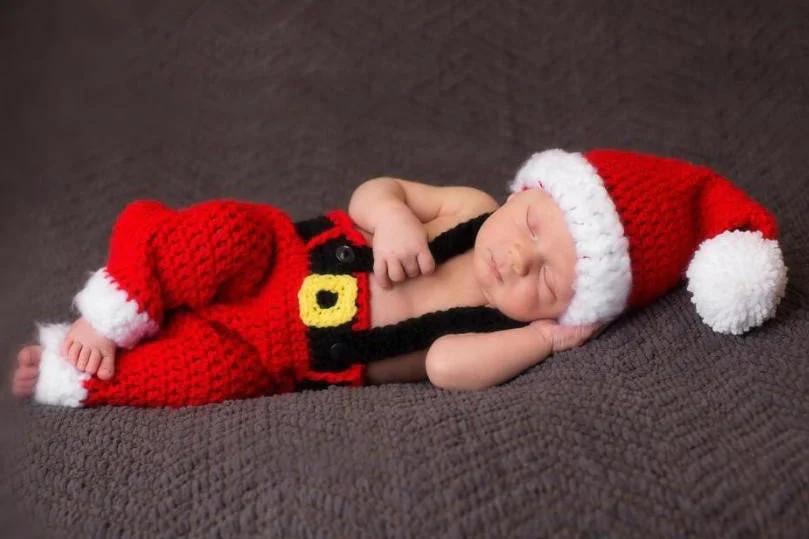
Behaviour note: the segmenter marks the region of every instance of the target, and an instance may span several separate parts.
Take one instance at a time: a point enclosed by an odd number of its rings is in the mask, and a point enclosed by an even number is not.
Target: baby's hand
[[[559,325],[555,320],[544,319],[531,322],[531,326],[537,328],[548,340],[551,344],[552,349],[550,353],[555,353],[577,347],[583,344],[592,337],[600,333],[606,326],[600,323],[586,325],[570,326]]]
[[[392,206],[387,218],[383,220],[376,226],[373,239],[374,275],[383,288],[390,288],[393,284],[389,281],[402,282],[407,278],[430,273],[435,270],[435,262],[428,246],[428,236],[424,226],[408,207]]]
[[[66,337],[63,346],[63,354],[78,370],[97,375],[99,379],[106,380],[111,379],[114,373],[114,365],[116,349],[115,342],[106,338],[97,332],[85,318],[81,317],[73,324]]]

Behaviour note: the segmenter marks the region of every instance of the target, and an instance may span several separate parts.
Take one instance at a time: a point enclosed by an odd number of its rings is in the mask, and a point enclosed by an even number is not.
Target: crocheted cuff
[[[61,350],[66,336],[70,328],[70,324],[41,324],[37,323],[39,344],[43,347],[39,367],[39,373],[34,392],[34,401],[45,404],[75,407],[80,407],[87,395],[87,390],[82,383],[92,375],[78,370],[63,357]]]
[[[138,303],[127,294],[107,271],[106,267],[102,267],[91,275],[84,287],[74,298],[73,304],[81,314],[97,331],[123,348],[131,348],[144,337],[151,336],[157,333],[160,325],[144,311],[140,313]]]

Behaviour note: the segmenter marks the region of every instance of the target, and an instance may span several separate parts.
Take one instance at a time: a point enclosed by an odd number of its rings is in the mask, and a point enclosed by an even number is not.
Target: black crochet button
[[[353,263],[356,257],[354,250],[351,246],[343,244],[343,245],[338,246],[335,253],[337,258],[341,263],[348,264]]]
[[[331,359],[335,362],[330,366],[335,370],[343,370],[349,366],[349,356],[351,352],[350,348],[345,342],[336,342],[330,346],[330,353]]]

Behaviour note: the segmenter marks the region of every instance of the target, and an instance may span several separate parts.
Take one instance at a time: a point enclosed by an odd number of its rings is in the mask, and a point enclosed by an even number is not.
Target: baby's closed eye
[[[541,277],[541,281],[545,287],[549,290],[552,295],[555,301],[558,297],[555,289],[553,283],[553,273],[546,264],[542,270]]]

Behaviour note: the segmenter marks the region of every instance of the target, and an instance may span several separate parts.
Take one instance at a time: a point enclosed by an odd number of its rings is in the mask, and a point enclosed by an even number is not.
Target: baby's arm
[[[436,267],[428,246],[428,235],[423,224],[444,220],[448,228],[464,220],[497,208],[497,202],[486,193],[474,188],[462,186],[436,186],[395,178],[381,177],[366,181],[353,192],[348,211],[351,218],[359,227],[373,234],[374,276],[384,289],[392,286],[392,282],[401,282],[408,278],[432,272]]]
[[[539,320],[525,326],[513,329],[486,333],[471,333],[446,335],[436,340],[429,349],[426,360],[427,376],[434,385],[447,389],[464,389],[468,390],[483,389],[505,382],[554,353],[578,346],[602,330],[604,326],[596,324],[581,326],[561,326],[551,320]]]
[[[445,389],[464,389],[469,390],[482,389],[496,385],[506,381],[546,358],[552,351],[551,341],[532,326],[528,325],[519,328],[485,333],[470,333],[446,335],[436,340],[429,349],[426,361],[427,375],[432,384]]]
[[[466,186],[435,186],[419,182],[389,177],[380,177],[365,181],[353,191],[347,212],[355,223],[369,232],[374,233],[377,224],[387,220],[390,213],[405,209],[412,213],[422,223],[427,223],[442,217],[455,221],[466,216],[471,218],[487,211],[494,211],[498,205],[494,198],[479,189]]]

